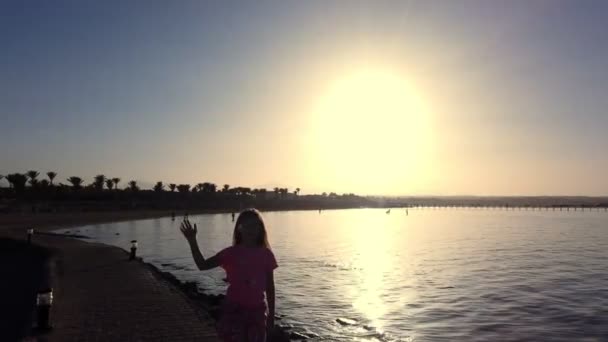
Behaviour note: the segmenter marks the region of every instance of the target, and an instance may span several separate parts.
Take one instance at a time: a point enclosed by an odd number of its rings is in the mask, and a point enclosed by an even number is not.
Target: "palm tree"
[[[129,181],[128,185],[130,190],[133,191],[138,191],[139,189],[138,185],[137,187],[137,182],[134,180],[130,180],[132,181]]]
[[[118,183],[122,180],[119,178],[112,178],[112,180],[114,184],[114,187],[117,191],[118,189]]]
[[[170,182],[169,187],[172,193],[173,192],[176,190],[177,185],[173,183],[171,183]]]
[[[224,184],[222,190],[222,192],[228,192],[230,188],[229,184]]]
[[[188,184],[181,184],[177,186],[177,188],[178,192],[182,193],[186,193],[189,192],[190,188],[190,185]]]
[[[288,193],[288,188],[281,188],[279,191],[281,195],[281,197],[286,197],[286,196]]]
[[[160,181],[159,181],[154,185],[153,190],[156,192],[162,192],[164,188],[164,184]]]
[[[301,189],[300,188],[296,188],[294,192],[294,193],[296,196],[299,195]]]
[[[47,172],[46,174],[50,181],[50,185],[52,186],[53,185],[53,181],[54,179],[57,175],[57,173],[52,171]]]
[[[106,179],[105,182],[107,188],[111,191],[113,189],[114,185],[114,181],[111,179]]]
[[[72,184],[72,186],[74,190],[78,190],[81,189],[83,181],[80,177],[73,176],[68,178],[67,177],[67,181]]]
[[[38,184],[38,180],[36,178],[38,177],[39,173],[39,172],[34,170],[30,170],[26,172],[27,177],[31,180],[29,181],[31,186],[35,186]]]
[[[106,177],[105,176],[100,174],[100,175],[95,176],[94,179],[93,186],[96,190],[101,191],[103,190],[104,183],[106,179]]]
[[[217,188],[216,184],[207,182],[206,182],[202,184],[202,191],[206,193],[215,193]]]
[[[27,182],[27,177],[25,174],[13,173],[15,174],[10,174],[6,176],[7,181],[8,181],[10,186],[14,189],[16,193],[20,193],[24,191],[25,190],[25,186]]]

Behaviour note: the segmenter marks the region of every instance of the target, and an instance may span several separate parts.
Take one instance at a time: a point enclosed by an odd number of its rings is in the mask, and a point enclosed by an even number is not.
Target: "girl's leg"
[[[260,309],[253,310],[248,314],[247,339],[248,342],[265,342],[267,337],[267,328],[266,323],[267,317],[266,308],[262,308]]]
[[[222,309],[221,315],[217,325],[218,334],[221,340],[225,342],[240,342],[247,341],[247,323],[246,316],[237,308],[230,305],[224,305]]]

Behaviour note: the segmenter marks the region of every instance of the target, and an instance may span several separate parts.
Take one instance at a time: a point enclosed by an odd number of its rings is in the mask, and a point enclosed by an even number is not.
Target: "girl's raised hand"
[[[185,220],[181,223],[180,230],[187,240],[191,240],[196,239],[197,231],[197,226],[196,224],[192,225],[188,219],[183,219]]]

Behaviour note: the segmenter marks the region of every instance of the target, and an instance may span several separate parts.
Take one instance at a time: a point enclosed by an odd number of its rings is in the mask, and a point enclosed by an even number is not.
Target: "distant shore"
[[[497,208],[511,210],[521,209],[526,210],[542,209],[551,210],[562,210],[593,209],[604,210],[608,209],[608,197],[559,197],[539,196],[517,197],[477,197],[450,196],[446,197],[409,197],[387,198],[369,198],[364,202],[320,202],[315,205],[306,200],[296,200],[279,203],[273,202],[247,203],[241,207],[255,207],[263,211],[320,210],[369,208]],[[28,228],[46,231],[98,223],[104,223],[153,218],[164,217],[174,214],[178,217],[187,214],[191,215],[238,212],[238,209],[233,209],[229,207],[219,208],[172,208],[154,209],[140,208],[117,210],[104,210],[105,206],[89,206],[85,209],[76,205],[60,210],[46,204],[47,208],[54,209],[50,211],[29,210],[29,207],[13,207],[12,211],[0,212],[0,230],[19,230],[23,231]]]

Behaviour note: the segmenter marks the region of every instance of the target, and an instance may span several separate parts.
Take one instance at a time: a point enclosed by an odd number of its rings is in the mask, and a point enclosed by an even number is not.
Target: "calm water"
[[[557,212],[452,209],[448,210],[410,209],[407,217],[404,209],[393,209],[390,215],[379,209],[357,209],[353,210],[281,212],[264,213],[270,236],[270,241],[280,266],[275,275],[277,286],[277,312],[286,316],[280,323],[293,325],[296,330],[313,332],[319,335],[318,340],[405,341],[608,341],[608,212]],[[139,241],[139,254],[162,270],[171,272],[183,280],[197,281],[201,289],[210,293],[221,293],[225,291],[223,270],[201,272],[196,270],[187,244],[178,230],[179,219],[162,218],[110,224],[94,225],[73,229],[98,241],[128,249],[131,238]],[[190,216],[199,226],[199,243],[205,256],[210,256],[230,244],[233,225],[229,214]],[[343,326],[335,321],[340,317],[351,319],[356,324]]]

